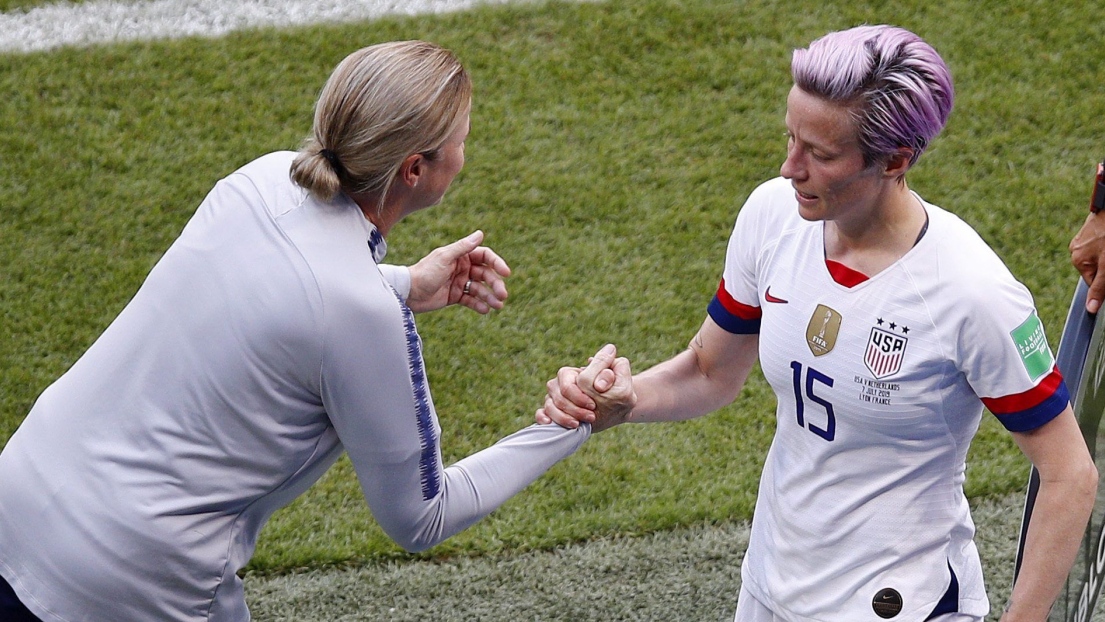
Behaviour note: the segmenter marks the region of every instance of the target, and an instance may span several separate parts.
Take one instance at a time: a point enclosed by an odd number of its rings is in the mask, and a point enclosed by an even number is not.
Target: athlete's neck
[[[865,213],[849,220],[835,220],[825,221],[823,230],[826,259],[835,261],[869,276],[873,276],[890,266],[907,253],[917,242],[927,223],[927,214],[919,199],[911,192],[903,178],[889,187],[887,193]]]

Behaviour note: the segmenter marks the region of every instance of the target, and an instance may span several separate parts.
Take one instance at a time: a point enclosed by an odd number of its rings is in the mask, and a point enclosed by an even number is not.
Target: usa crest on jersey
[[[901,368],[902,361],[908,340],[905,336],[877,327],[872,327],[865,353],[864,362],[876,380],[895,375]]]

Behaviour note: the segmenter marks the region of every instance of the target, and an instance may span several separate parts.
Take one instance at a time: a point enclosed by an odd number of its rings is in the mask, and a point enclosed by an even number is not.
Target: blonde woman
[[[445,469],[440,458],[438,421],[428,387],[413,313],[459,303],[483,314],[504,304],[509,267],[474,234],[432,253],[409,269],[382,265],[388,231],[405,216],[438,202],[464,163],[464,142],[469,130],[471,80],[451,53],[427,42],[397,42],[360,49],[340,63],[319,96],[312,135],[300,151],[266,154],[220,181],[120,315],[74,366],[43,393],[0,457],[0,618],[37,620],[200,620],[238,622],[250,619],[237,573],[247,562],[267,518],[315,482],[344,451],[349,453],[371,511],[386,532],[408,550],[425,549],[471,525],[579,447],[590,432],[535,425]]]

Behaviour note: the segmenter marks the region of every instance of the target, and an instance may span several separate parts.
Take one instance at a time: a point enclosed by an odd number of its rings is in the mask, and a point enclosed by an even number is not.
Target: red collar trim
[[[868,276],[845,265],[839,262],[826,259],[825,264],[833,280],[844,287],[851,288],[856,286],[868,280]]]

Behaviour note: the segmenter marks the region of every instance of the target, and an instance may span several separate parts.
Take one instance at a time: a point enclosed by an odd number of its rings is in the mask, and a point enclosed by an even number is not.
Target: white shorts
[[[742,584],[739,594],[734,622],[787,622],[781,617],[777,616],[763,604],[745,590]],[[983,622],[983,618],[959,613],[950,613],[933,618],[930,622]]]

